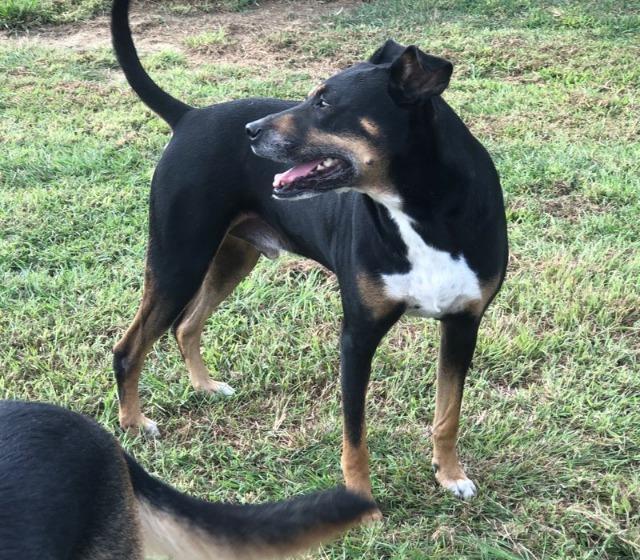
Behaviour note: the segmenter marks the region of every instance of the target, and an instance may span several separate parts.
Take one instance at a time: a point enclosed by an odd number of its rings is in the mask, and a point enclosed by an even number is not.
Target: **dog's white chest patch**
[[[387,295],[392,299],[402,301],[407,305],[407,312],[427,317],[437,318],[447,314],[462,311],[468,303],[481,298],[480,284],[476,275],[469,267],[463,256],[455,258],[450,253],[436,249],[426,244],[412,226],[410,217],[397,208],[387,206],[391,216],[398,226],[401,237],[407,248],[407,255],[411,268],[410,272],[398,274],[383,274],[382,278]]]

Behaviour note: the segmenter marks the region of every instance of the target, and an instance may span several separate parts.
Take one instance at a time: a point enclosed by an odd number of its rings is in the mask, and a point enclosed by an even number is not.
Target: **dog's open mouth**
[[[275,175],[273,183],[274,193],[278,198],[293,197],[309,191],[324,191],[344,187],[353,174],[353,167],[346,161],[338,157],[326,157],[295,166],[284,172]]]

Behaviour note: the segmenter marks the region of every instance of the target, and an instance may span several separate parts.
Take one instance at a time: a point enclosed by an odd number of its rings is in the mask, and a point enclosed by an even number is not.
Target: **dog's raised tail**
[[[240,505],[206,502],[183,494],[148,474],[131,457],[125,456],[139,510],[146,552],[170,557],[178,560],[214,558],[228,560],[244,560],[288,557],[330,540],[361,521],[367,515],[377,511],[374,503],[342,488],[331,490],[280,502],[255,505]]]
[[[161,117],[173,128],[187,111],[193,108],[176,99],[160,88],[150,77],[141,65],[132,37],[128,19],[130,0],[114,0],[112,8],[111,23],[112,42],[118,60],[123,70],[128,83],[144,103]]]

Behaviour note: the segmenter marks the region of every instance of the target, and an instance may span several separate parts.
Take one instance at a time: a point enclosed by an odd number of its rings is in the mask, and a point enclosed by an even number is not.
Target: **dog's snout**
[[[255,122],[248,123],[245,128],[246,132],[249,137],[251,141],[256,141],[262,132],[262,125],[260,121],[253,121]]]

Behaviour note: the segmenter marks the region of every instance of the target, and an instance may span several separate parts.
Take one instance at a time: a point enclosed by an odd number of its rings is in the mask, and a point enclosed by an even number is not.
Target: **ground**
[[[404,319],[381,346],[374,365],[368,410],[374,491],[385,514],[385,522],[351,532],[348,537],[309,556],[326,559],[369,558],[640,559],[640,65],[640,5],[637,1],[423,0],[238,2],[147,4],[135,7],[134,30],[145,65],[161,85],[195,106],[256,94],[300,99],[319,78],[369,54],[389,35],[453,60],[456,69],[446,98],[494,156],[505,190],[512,253],[506,283],[484,321],[464,400],[460,446],[463,462],[481,490],[474,502],[462,503],[437,488],[430,467],[429,426],[433,411],[437,324],[428,320]],[[193,393],[174,341],[166,336],[152,351],[141,382],[146,412],[160,424],[164,437],[154,442],[119,434],[110,349],[132,318],[141,294],[149,178],[169,135],[168,127],[138,101],[123,80],[109,48],[105,1],[0,0],[0,212],[0,396],[52,401],[97,417],[148,469],[182,489],[210,499],[255,502],[331,486],[339,482],[340,423],[337,340],[341,309],[334,279],[318,266],[292,258],[262,263],[210,320],[204,338],[204,358],[216,375],[238,391],[227,400]]]

